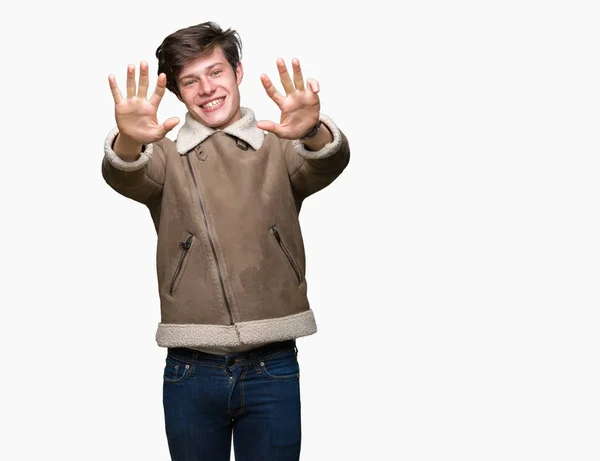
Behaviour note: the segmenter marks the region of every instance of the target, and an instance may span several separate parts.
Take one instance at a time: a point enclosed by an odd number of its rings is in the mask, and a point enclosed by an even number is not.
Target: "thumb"
[[[179,124],[180,120],[178,117],[173,117],[168,119],[161,125],[161,129],[165,132],[165,134],[170,131],[176,126]]]
[[[317,93],[320,91],[320,86],[317,80],[313,78],[309,78],[307,81],[307,85],[312,92],[316,94]]]
[[[271,121],[263,120],[256,122],[256,125],[259,129],[271,132],[277,134],[277,130],[278,126],[277,124]]]

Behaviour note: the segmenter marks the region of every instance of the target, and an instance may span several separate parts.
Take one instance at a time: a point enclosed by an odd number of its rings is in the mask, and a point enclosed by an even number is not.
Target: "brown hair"
[[[193,60],[213,52],[216,47],[220,47],[234,71],[234,73],[240,60],[242,47],[241,39],[237,31],[230,29],[223,31],[221,27],[214,22],[210,21],[179,30],[167,36],[156,50],[156,56],[158,60],[158,74],[165,73],[167,78],[167,88],[176,95],[180,96],[177,79],[184,65]]]

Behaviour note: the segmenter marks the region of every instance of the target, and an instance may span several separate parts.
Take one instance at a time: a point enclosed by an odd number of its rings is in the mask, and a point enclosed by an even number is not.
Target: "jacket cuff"
[[[333,140],[318,151],[310,151],[305,148],[303,142],[300,140],[295,140],[292,142],[295,152],[302,157],[306,159],[320,159],[328,157],[336,153],[339,149],[342,143],[342,139],[340,130],[330,118],[322,114],[320,114],[319,118],[327,127],[333,135]]]
[[[139,159],[133,162],[128,162],[121,159],[114,151],[112,147],[119,132],[118,127],[114,127],[109,133],[106,138],[104,148],[105,157],[112,166],[119,170],[129,172],[143,169],[150,159],[153,153],[153,144],[144,145]]]

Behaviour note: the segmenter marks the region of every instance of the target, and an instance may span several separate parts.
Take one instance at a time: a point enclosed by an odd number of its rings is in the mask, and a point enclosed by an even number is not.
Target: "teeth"
[[[206,109],[214,107],[221,103],[223,100],[222,98],[210,102],[202,106],[202,107]]]

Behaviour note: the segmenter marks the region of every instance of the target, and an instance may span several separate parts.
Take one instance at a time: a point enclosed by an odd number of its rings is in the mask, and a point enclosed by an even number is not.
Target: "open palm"
[[[160,125],[157,119],[157,111],[166,89],[166,77],[164,73],[159,75],[156,87],[151,97],[147,99],[149,82],[148,73],[148,66],[147,62],[141,62],[139,84],[136,89],[135,72],[135,66],[129,65],[127,71],[127,97],[124,99],[113,75],[109,75],[109,83],[115,104],[115,117],[120,134],[125,136],[140,144],[148,144],[164,138],[168,132],[174,128],[180,121],[177,117],[170,118]]]
[[[308,79],[305,86],[304,80],[298,59],[292,59],[293,71],[293,82],[282,59],[277,59],[277,65],[281,82],[285,91],[285,96],[278,92],[268,76],[263,73],[261,80],[268,95],[277,105],[281,111],[281,115],[279,124],[269,121],[257,121],[257,126],[261,129],[272,132],[282,139],[299,139],[313,128],[318,121],[320,112],[319,85],[315,79]]]

